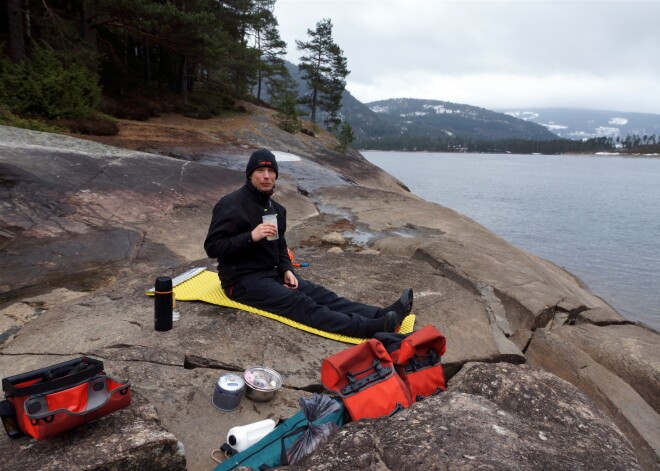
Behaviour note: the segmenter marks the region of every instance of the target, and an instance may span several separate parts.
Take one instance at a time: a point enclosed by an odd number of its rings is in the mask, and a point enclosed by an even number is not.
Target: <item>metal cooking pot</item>
[[[245,393],[246,397],[256,402],[266,402],[271,400],[276,396],[277,392],[282,386],[282,377],[274,370],[267,367],[250,367],[243,373],[243,377],[245,384]]]

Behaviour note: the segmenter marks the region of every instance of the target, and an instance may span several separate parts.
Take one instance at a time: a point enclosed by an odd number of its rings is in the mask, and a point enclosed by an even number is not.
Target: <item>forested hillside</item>
[[[475,140],[524,139],[544,141],[558,138],[554,134],[536,123],[530,123],[500,113],[477,107],[434,100],[408,99],[401,98],[380,101],[366,104],[370,109],[392,124],[401,134],[405,134],[410,137],[423,138],[460,137],[464,139]],[[365,143],[381,139],[386,136],[372,134]]]
[[[30,79],[35,93],[39,78],[30,74],[30,66],[37,62],[46,67],[42,73],[58,83],[66,80],[51,62],[61,61],[68,70],[68,79],[78,79],[74,85],[85,89],[80,100],[92,110],[96,104],[98,86],[108,96],[133,96],[163,93],[177,93],[184,103],[201,84],[212,84],[217,91],[233,96],[244,96],[253,86],[267,84],[278,72],[274,58],[287,47],[279,38],[276,21],[271,12],[274,0],[217,2],[212,0],[183,0],[176,2],[163,2],[151,0],[100,0],[93,2],[81,0],[45,0],[41,2],[30,2],[28,11],[22,6],[28,3],[21,0],[9,0],[8,9],[3,9],[1,37],[7,56],[14,64],[25,63],[21,76],[5,61],[2,72],[17,75],[15,84],[4,83],[2,98],[5,103],[16,91],[8,86],[29,87],[18,82],[19,78]],[[44,108],[20,110],[27,112],[44,111],[48,118],[55,114]],[[67,110],[64,114],[75,114]]]
[[[280,36],[274,12],[275,0],[14,0],[7,0],[0,12],[0,123],[42,130],[114,135],[118,130],[116,118],[143,120],[162,113],[177,113],[202,119],[229,111],[246,111],[235,101],[244,100],[276,109],[282,128],[291,133],[303,131],[313,136],[321,125],[334,132],[339,139],[338,151],[349,147],[394,150],[407,150],[546,153],[607,151],[657,152],[660,144],[654,136],[602,137],[574,140],[558,137],[539,124],[474,106],[431,100],[397,98],[366,104],[361,103],[346,90],[349,62],[340,46],[334,42],[331,19],[319,19],[295,45],[286,44]],[[283,60],[293,46],[300,54],[297,65]]]
[[[113,118],[145,119],[160,112],[176,112],[200,118],[216,115],[228,109],[235,110],[234,101],[239,99],[267,105],[261,98],[268,94],[271,106],[281,111],[283,127],[293,133],[300,128],[298,104],[306,105],[314,126],[316,113],[323,114],[327,124],[339,128],[338,112],[348,70],[342,49],[333,42],[331,19],[320,19],[316,25],[309,25],[308,36],[294,44],[301,54],[299,66],[308,93],[300,97],[283,61],[288,45],[280,37],[274,11],[275,0],[178,0],[172,1],[150,0],[9,0],[6,8],[0,9],[0,41],[3,53],[0,57],[0,123],[44,129],[67,129],[98,134],[113,132]]]

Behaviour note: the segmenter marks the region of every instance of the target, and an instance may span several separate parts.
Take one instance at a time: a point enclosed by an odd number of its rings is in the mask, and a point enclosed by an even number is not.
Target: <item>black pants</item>
[[[383,331],[385,311],[381,308],[351,301],[338,295],[322,286],[303,280],[297,275],[299,285],[296,290],[285,287],[281,276],[254,274],[242,278],[231,286],[224,288],[226,293],[232,300],[280,315],[314,328],[343,335],[370,339],[375,333]]]

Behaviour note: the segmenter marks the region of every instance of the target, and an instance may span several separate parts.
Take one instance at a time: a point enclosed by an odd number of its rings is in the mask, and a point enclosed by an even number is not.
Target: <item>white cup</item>
[[[268,223],[274,225],[277,231],[278,225],[277,218],[277,214],[265,214],[267,215],[263,215],[263,221],[264,223]],[[268,236],[267,239],[269,241],[273,241],[279,239],[279,235],[277,232],[276,234],[272,236]]]

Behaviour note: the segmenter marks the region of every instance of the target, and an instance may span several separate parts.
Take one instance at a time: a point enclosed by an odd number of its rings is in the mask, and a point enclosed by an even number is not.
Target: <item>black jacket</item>
[[[286,209],[248,182],[244,186],[220,199],[214,208],[212,218],[204,246],[209,257],[218,259],[218,270],[223,287],[227,288],[243,276],[259,272],[269,273],[280,275],[292,268],[284,235],[286,231]],[[267,241],[265,238],[257,242],[251,242],[251,231],[262,222],[263,214],[277,214],[279,240]]]

